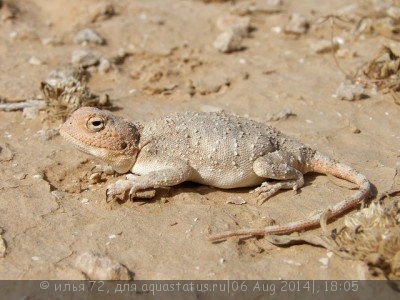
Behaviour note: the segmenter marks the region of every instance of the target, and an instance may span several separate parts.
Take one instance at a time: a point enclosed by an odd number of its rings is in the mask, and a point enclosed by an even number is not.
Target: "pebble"
[[[350,125],[350,131],[355,134],[357,134],[361,133],[361,130],[357,127],[353,125]]]
[[[199,78],[193,80],[193,85],[195,89],[196,93],[198,93],[202,95],[212,94],[221,91],[224,86],[228,86],[230,83],[230,79],[223,73],[214,72],[214,73],[207,76],[203,76]]]
[[[62,40],[60,38],[54,37],[50,37],[48,38],[43,38],[42,40],[42,44],[45,45],[57,46],[62,45],[64,44]]]
[[[226,202],[228,204],[242,205],[247,203],[242,197],[238,196],[232,196],[234,197],[230,197]]]
[[[216,39],[213,44],[214,47],[219,51],[223,53],[228,53],[240,50],[242,49],[242,36],[241,34],[237,32],[232,30],[228,30],[220,34]]]
[[[15,41],[27,41],[31,42],[39,40],[39,37],[37,33],[31,29],[24,28],[17,31],[14,31],[10,33],[10,38]]]
[[[89,182],[92,184],[99,183],[101,180],[101,174],[99,173],[94,173],[92,174],[91,174],[89,178]]]
[[[74,38],[74,42],[77,44],[85,44],[83,45],[90,43],[101,45],[105,44],[105,39],[102,37],[96,32],[90,28],[85,28],[77,33]]]
[[[39,179],[37,180],[42,179],[43,179],[43,175],[41,174],[35,174],[31,177],[34,179]]]
[[[321,264],[323,267],[327,267],[329,263],[329,259],[328,257],[324,257],[322,258],[321,258],[318,260]]]
[[[92,52],[88,50],[84,49],[80,49],[78,50],[74,50],[72,53],[71,59],[71,63],[78,65],[80,65],[83,67],[87,67],[97,65],[99,62],[99,57]]]
[[[77,257],[75,263],[75,267],[82,272],[91,280],[132,280],[131,272],[125,267],[118,262],[114,261],[107,257],[101,257],[91,252],[86,252]]]
[[[391,6],[386,10],[386,14],[390,17],[396,20],[399,20],[400,18],[400,7],[396,6]]]
[[[329,39],[321,39],[323,40],[319,40],[310,44],[310,46],[313,52],[319,54],[330,53],[338,50],[340,45],[336,41],[332,41]]]
[[[37,131],[34,135],[34,137],[38,138],[40,141],[45,142],[43,141],[48,141],[55,137],[59,135],[59,131],[57,129],[53,128],[51,129],[41,129]]]
[[[98,68],[98,70],[102,73],[108,73],[106,72],[110,71],[111,67],[111,63],[108,59],[102,58],[100,61]]]
[[[290,18],[289,22],[285,25],[284,31],[287,33],[296,34],[303,34],[307,32],[309,27],[309,23],[306,18],[302,15],[298,13],[293,13],[290,17]]]
[[[12,176],[16,179],[21,180],[22,180],[26,178],[27,176],[27,174],[23,172],[19,173],[18,173]]]
[[[38,58],[33,56],[33,58],[32,56],[29,60],[29,62],[31,65],[35,65],[38,66],[43,64],[43,62],[39,59]]]
[[[336,90],[334,96],[334,97],[338,98],[342,100],[352,101],[361,99],[365,94],[364,93],[365,91],[363,87],[358,83],[353,84],[351,83],[344,83],[342,82]]]

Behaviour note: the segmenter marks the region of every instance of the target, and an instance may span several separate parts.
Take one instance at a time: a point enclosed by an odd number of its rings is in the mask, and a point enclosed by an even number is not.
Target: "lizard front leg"
[[[186,164],[178,162],[161,164],[159,160],[156,165],[154,165],[153,171],[151,163],[141,167],[147,170],[146,172],[142,172],[136,176],[129,174],[125,180],[120,180],[115,183],[108,186],[106,193],[107,198],[110,196],[115,196],[129,191],[129,199],[136,197],[144,198],[140,195],[142,190],[153,189],[158,187],[171,186],[176,185],[189,179],[192,170],[190,166]],[[150,198],[147,195],[146,198]]]
[[[304,185],[304,178],[302,173],[294,167],[296,164],[296,158],[290,153],[282,151],[275,151],[259,158],[254,161],[253,166],[253,170],[258,176],[270,179],[283,180],[275,183],[265,182],[259,187],[252,191],[258,194],[257,201],[259,205],[282,189],[291,189],[296,190]]]

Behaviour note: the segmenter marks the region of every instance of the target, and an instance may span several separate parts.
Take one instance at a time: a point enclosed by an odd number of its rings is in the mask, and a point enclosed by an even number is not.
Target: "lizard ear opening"
[[[103,130],[105,126],[105,122],[104,119],[98,116],[94,116],[94,117],[89,118],[86,125],[89,130],[93,132],[97,132]]]

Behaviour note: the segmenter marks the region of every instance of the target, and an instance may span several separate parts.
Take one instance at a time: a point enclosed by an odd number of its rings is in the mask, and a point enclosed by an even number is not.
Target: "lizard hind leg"
[[[296,164],[296,160],[294,156],[289,153],[282,151],[274,151],[256,159],[253,164],[253,170],[257,176],[269,179],[280,180],[277,182],[272,183],[266,181],[261,184],[262,185],[251,192],[257,193],[257,201],[260,205],[275,194],[282,189],[291,189],[296,190],[304,185],[304,178],[302,173],[294,167]]]

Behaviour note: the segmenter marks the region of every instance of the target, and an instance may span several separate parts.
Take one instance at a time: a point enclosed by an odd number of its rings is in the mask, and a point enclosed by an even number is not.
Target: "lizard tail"
[[[358,191],[352,195],[346,198],[329,209],[328,220],[342,214],[346,211],[358,204],[369,196],[371,189],[371,185],[366,176],[347,165],[336,161],[318,152],[315,152],[309,161],[307,172],[315,172],[325,174],[329,174],[353,183],[358,186]],[[287,234],[312,228],[318,226],[320,223],[321,218],[325,211],[315,215],[310,218],[298,221],[291,222],[283,225],[269,226],[257,229],[241,229],[233,231],[229,231],[209,237],[209,241],[214,242],[220,241],[235,236],[262,236],[270,234]]]

